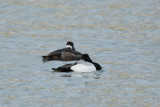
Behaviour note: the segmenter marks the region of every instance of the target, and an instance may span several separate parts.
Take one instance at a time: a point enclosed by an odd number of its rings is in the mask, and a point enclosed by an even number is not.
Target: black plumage
[[[54,70],[56,72],[73,72],[70,68],[78,63],[74,63],[72,64],[66,64],[57,68],[52,68],[52,70]]]
[[[57,68],[52,68],[52,70],[54,70],[55,72],[74,72],[71,67],[78,64],[83,64],[81,61],[75,62],[76,63],[66,64]],[[83,54],[81,60],[85,61],[85,62],[88,62],[94,65],[96,69],[96,70],[101,70],[102,68],[101,65],[98,64],[99,63],[93,62],[90,58],[88,54]],[[84,64],[85,64],[85,63]]]

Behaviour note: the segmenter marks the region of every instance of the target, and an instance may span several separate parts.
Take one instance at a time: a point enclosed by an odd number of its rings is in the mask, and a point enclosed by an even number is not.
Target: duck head
[[[74,43],[70,41],[69,40],[66,44],[66,48],[71,48],[69,49],[75,50],[74,45]]]

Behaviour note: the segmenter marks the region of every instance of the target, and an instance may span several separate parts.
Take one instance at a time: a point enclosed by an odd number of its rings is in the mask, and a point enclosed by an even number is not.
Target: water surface
[[[43,0],[0,0],[0,77],[0,107],[14,107],[26,107],[30,106],[39,107],[54,107],[69,106],[73,107],[78,106],[78,107],[85,106],[90,107],[95,106],[104,107],[108,106],[127,107],[156,107],[160,106],[160,56],[160,19],[160,0],[114,0],[110,1],[106,0]],[[52,72],[51,68],[59,66],[69,62],[52,61],[46,63],[42,63],[41,55],[45,55],[54,50],[63,48],[68,40],[75,42],[74,43],[77,50],[83,53],[88,53],[93,61],[100,63],[104,70],[91,73],[58,73]]]

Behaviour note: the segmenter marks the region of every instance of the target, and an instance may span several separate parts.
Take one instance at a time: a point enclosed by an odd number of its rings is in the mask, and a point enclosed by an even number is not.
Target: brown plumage
[[[60,49],[50,53],[46,56],[42,56],[43,58],[43,62],[55,60],[65,61],[69,61],[80,60],[82,55],[83,54],[75,50],[73,43],[69,41],[68,43],[67,41],[66,48]]]

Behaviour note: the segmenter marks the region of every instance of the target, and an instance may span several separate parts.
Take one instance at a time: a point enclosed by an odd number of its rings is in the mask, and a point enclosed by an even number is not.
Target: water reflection
[[[59,73],[60,75],[60,77],[81,77],[79,78],[83,77],[81,78],[87,78],[100,79],[101,73],[105,72],[101,70],[99,71],[98,71],[90,73],[78,73],[74,72],[70,73],[64,73],[56,72],[52,71],[52,73],[53,75]]]

